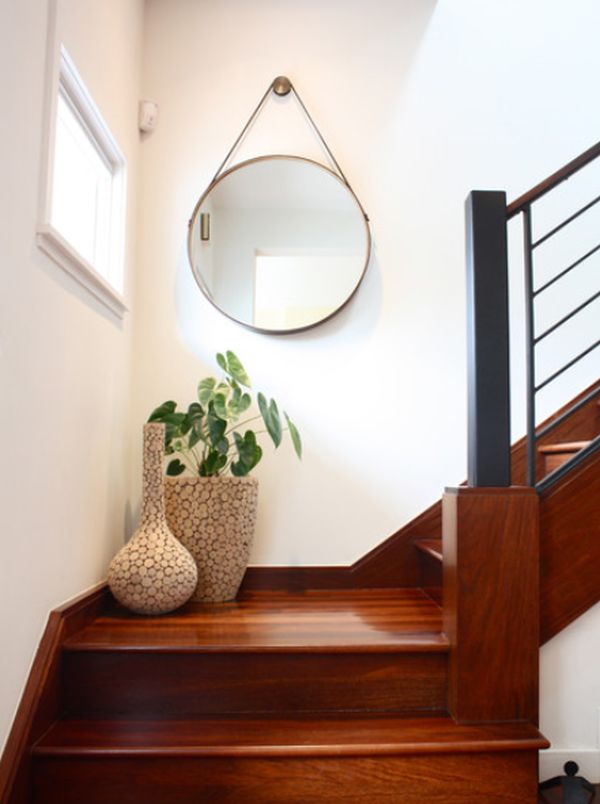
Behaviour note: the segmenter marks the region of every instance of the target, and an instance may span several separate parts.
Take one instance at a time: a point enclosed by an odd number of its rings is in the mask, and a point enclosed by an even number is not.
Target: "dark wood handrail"
[[[506,211],[507,219],[511,219],[531,203],[535,201],[562,182],[568,179],[574,174],[599,156],[600,156],[600,141],[571,161],[527,192],[508,205]]]

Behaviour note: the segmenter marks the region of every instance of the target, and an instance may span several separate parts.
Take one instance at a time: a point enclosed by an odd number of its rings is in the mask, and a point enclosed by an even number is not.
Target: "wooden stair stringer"
[[[249,567],[243,585],[242,590],[273,589],[290,590],[364,588],[423,587],[423,577],[420,557],[414,546],[415,541],[423,539],[442,539],[442,504],[441,499],[432,504],[428,508],[351,565],[345,566]],[[570,417],[540,439],[539,447],[559,441],[592,440],[600,431],[600,406],[597,398],[592,398]],[[527,447],[526,438],[521,438],[511,447],[511,461],[513,485],[525,484]],[[559,417],[567,408],[583,399],[600,386],[600,380],[591,385],[538,426],[543,428]],[[538,475],[542,477],[544,457],[543,453],[538,453]]]
[[[600,585],[598,579],[600,568],[600,451],[595,451],[563,478],[540,495],[540,592],[541,644],[546,642],[600,600]]]

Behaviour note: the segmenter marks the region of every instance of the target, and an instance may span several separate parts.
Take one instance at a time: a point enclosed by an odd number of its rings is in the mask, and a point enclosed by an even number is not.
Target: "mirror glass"
[[[241,163],[222,174],[200,198],[190,222],[188,247],[191,266],[199,286],[210,301],[225,314],[244,325],[266,332],[288,332],[306,329],[330,317],[342,307],[355,292],[367,267],[370,249],[370,235],[367,220],[355,195],[339,176],[321,164],[302,158],[285,156],[267,156]]]

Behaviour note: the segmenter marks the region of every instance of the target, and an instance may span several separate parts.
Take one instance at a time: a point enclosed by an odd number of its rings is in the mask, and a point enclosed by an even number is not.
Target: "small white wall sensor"
[[[147,100],[141,100],[139,103],[138,123],[140,131],[147,132],[153,131],[156,127],[158,115],[158,106],[155,102]]]

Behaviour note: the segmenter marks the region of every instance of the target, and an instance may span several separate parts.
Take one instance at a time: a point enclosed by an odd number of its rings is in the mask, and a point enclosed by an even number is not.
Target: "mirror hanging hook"
[[[287,76],[280,75],[274,78],[264,94],[239,135],[228,152],[209,185],[209,189],[214,185],[235,151],[265,104],[271,92],[283,97],[293,93],[306,117],[341,179],[357,199],[365,220],[369,221],[369,217],[354,192],[349,182],[316,124],[291,81]]]
[[[274,79],[272,86],[273,92],[279,96],[284,96],[288,95],[293,88],[292,84],[290,80],[287,76],[279,76]]]

